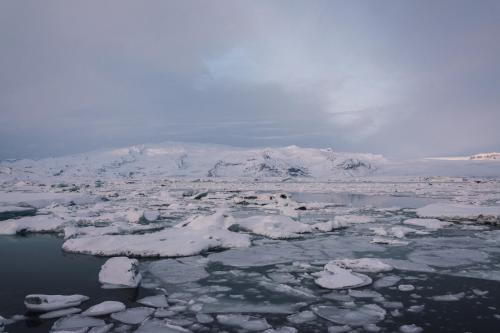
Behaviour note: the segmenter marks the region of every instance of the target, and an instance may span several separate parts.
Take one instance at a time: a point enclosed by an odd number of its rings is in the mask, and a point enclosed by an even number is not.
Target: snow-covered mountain
[[[304,148],[293,146],[277,148],[241,148],[210,144],[169,143],[137,145],[125,148],[102,150],[68,156],[35,160],[23,159],[0,162],[0,181],[6,182],[47,179],[51,182],[70,181],[74,178],[82,177],[94,179],[131,178],[143,178],[156,179],[170,177],[221,179],[277,179],[281,180],[308,179],[336,180],[357,177],[383,176],[500,176],[500,159],[494,160],[496,154],[479,155],[475,158],[465,159],[424,159],[399,161],[385,159],[382,155],[336,152],[332,149]]]
[[[374,173],[386,161],[381,155],[367,154],[340,153],[329,149],[302,148],[295,146],[276,148],[249,149],[218,145],[205,144],[164,143],[139,145],[118,149],[103,150],[61,157],[36,160],[26,160],[4,161],[0,163],[0,175],[23,178],[39,176],[58,177],[62,179],[69,177],[93,177],[98,178],[121,177],[184,177],[217,178],[222,177],[237,178],[298,177],[333,178],[355,176],[367,176]]]
[[[476,154],[469,157],[470,160],[500,160],[500,153],[494,152],[490,152],[492,153],[486,153]]]

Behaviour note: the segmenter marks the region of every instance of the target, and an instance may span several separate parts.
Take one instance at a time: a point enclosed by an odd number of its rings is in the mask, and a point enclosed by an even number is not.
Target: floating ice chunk
[[[250,331],[262,331],[271,328],[265,319],[254,317],[248,315],[234,314],[222,314],[216,316],[218,322],[223,325],[239,328]]]
[[[126,212],[126,217],[128,222],[132,223],[136,223],[140,221],[143,216],[144,212],[145,211],[139,210],[130,210]]]
[[[386,312],[383,308],[375,304],[367,304],[358,308],[350,309],[341,308],[334,306],[313,306],[312,308],[315,314],[327,320],[341,325],[358,326],[362,326],[377,323],[385,318]]]
[[[348,226],[353,224],[370,223],[375,221],[375,219],[371,217],[367,216],[355,215],[340,215],[335,217],[334,222],[338,227],[348,227]]]
[[[199,216],[188,220],[173,227],[156,232],[146,234],[124,235],[106,235],[95,237],[85,237],[66,240],[62,247],[64,251],[103,255],[132,255],[146,257],[174,257],[195,255],[213,248],[250,247],[250,239],[249,235],[232,232],[228,230],[224,220],[226,216],[222,211],[210,216]]]
[[[284,326],[276,329],[268,329],[263,332],[265,333],[297,333],[298,331],[297,329],[293,327]]]
[[[374,237],[371,242],[372,243],[377,244],[396,245],[408,245],[409,243],[408,241],[404,241],[397,239],[393,239],[385,237]]]
[[[416,226],[424,227],[428,229],[435,230],[441,229],[452,224],[451,222],[447,222],[441,221],[437,219],[425,219],[419,218],[417,219],[408,219],[403,222],[405,224]]]
[[[208,258],[210,261],[223,263],[225,265],[237,267],[250,267],[263,266],[291,262],[304,255],[304,250],[292,244],[287,243],[283,243],[278,246],[275,244],[270,245],[254,246],[242,249],[232,249],[222,252],[210,254]]]
[[[476,250],[455,248],[455,249],[425,250],[418,250],[414,251],[407,256],[412,261],[417,263],[426,264],[439,267],[453,267],[472,264],[475,263],[483,263],[488,262],[489,255],[484,252]]]
[[[338,267],[350,269],[357,272],[368,272],[375,273],[389,271],[393,269],[392,265],[387,264],[382,261],[378,259],[372,258],[363,258],[359,259],[344,259],[331,261],[326,267],[327,270],[329,270],[330,265],[338,266]]]
[[[318,297],[314,295],[312,290],[307,289],[304,287],[292,287],[285,284],[279,284],[266,281],[259,281],[259,285],[271,291],[287,294],[291,296],[302,298],[309,298],[314,299]]]
[[[382,296],[381,294],[375,291],[369,290],[349,290],[349,296],[351,296],[355,298],[381,298]]]
[[[36,294],[26,295],[24,302],[25,305],[28,310],[36,312],[45,312],[78,306],[83,302],[88,300],[89,297],[82,295],[74,294],[76,295],[50,295]]]
[[[427,272],[435,272],[435,269],[423,263],[418,263],[406,260],[385,258],[384,260],[389,264],[393,266],[396,269],[406,271]]]
[[[340,333],[353,331],[351,327],[347,325],[342,325],[344,326],[332,326],[328,327],[328,333]]]
[[[207,314],[199,313],[197,315],[196,313],[196,318],[199,323],[204,324],[212,323],[214,321],[213,317]]]
[[[400,332],[405,333],[418,333],[423,332],[423,328],[420,327],[415,325],[416,324],[412,324],[410,325],[402,325],[399,329]]]
[[[154,210],[145,210],[143,214],[143,218],[147,221],[152,222],[158,220],[158,219],[160,215],[158,211]]]
[[[113,328],[114,324],[111,323],[103,326],[99,326],[93,327],[86,333],[105,333],[109,332]]]
[[[401,292],[402,291],[406,292],[415,290],[415,287],[413,285],[409,284],[402,284],[398,286],[398,288]]]
[[[476,288],[472,289],[472,291],[475,295],[479,296],[483,296],[489,293],[489,291],[485,291],[478,289],[474,289]]]
[[[75,314],[81,312],[81,309],[72,307],[71,308],[67,308],[48,312],[44,313],[39,316],[39,318],[44,319],[49,319],[62,317],[68,315]]]
[[[496,224],[500,223],[500,206],[478,206],[474,205],[452,204],[438,203],[436,204],[432,204],[419,208],[416,212],[419,217],[434,218],[443,219],[451,221],[476,221],[482,223],[489,223]]]
[[[63,331],[61,330],[72,331],[78,329],[82,329],[92,327],[106,326],[104,320],[99,319],[85,316],[81,315],[72,315],[70,316],[64,317],[58,320],[54,323],[52,327],[52,331]]]
[[[234,222],[242,228],[263,236],[275,239],[298,238],[300,233],[311,232],[312,229],[310,225],[298,222],[287,216],[279,215],[263,215],[261,216],[254,216],[246,218],[238,219]]]
[[[89,316],[100,316],[107,315],[112,313],[121,311],[125,310],[126,306],[121,302],[115,301],[104,301],[89,308],[82,313],[82,315]]]
[[[138,286],[142,277],[138,270],[139,263],[137,259],[130,259],[126,257],[114,257],[109,259],[108,259],[102,267],[99,273],[99,281],[103,286],[105,288],[134,288]]]
[[[461,293],[451,294],[439,295],[431,297],[434,301],[458,301],[465,297],[465,293],[463,292],[459,292]]]
[[[336,228],[338,228],[338,224],[333,221],[328,221],[324,222],[319,222],[311,225],[311,227],[312,229],[321,231],[325,232],[329,232]]]
[[[314,274],[312,274],[318,278],[314,279],[316,284],[324,288],[331,289],[335,289],[354,288],[364,286],[372,283],[371,278],[363,274],[355,273],[350,270],[342,268],[336,265],[332,261],[325,266],[325,270]]]
[[[412,305],[414,306],[410,306],[407,311],[413,313],[418,313],[424,310],[425,306],[426,305]]]
[[[147,318],[153,314],[155,310],[153,308],[145,307],[137,307],[135,308],[130,308],[123,311],[117,312],[111,314],[111,318],[120,322],[133,325],[138,324],[142,322]]]
[[[147,306],[159,308],[163,308],[168,307],[168,304],[166,296],[162,294],[157,295],[153,296],[148,296],[137,300],[137,303]]]
[[[407,234],[413,233],[415,234],[424,235],[429,233],[422,231],[420,231],[415,229],[402,226],[394,226],[396,227],[391,227],[389,230],[389,234],[397,238],[405,238]]]
[[[242,301],[219,299],[219,303],[208,303],[203,305],[201,312],[204,313],[216,314],[229,313],[237,314],[248,313],[255,314],[259,313],[266,314],[291,314],[296,312],[300,306],[300,304],[290,303],[267,304],[259,303],[253,303]]]
[[[314,320],[317,318],[315,314],[311,311],[307,310],[289,316],[288,315],[287,320],[295,324],[301,324],[310,321]]]
[[[55,232],[61,230],[66,221],[59,218],[54,217],[50,215],[39,215],[35,216],[30,216],[24,217],[17,219],[8,220],[0,222],[0,235],[14,235],[18,233],[29,232]]]
[[[190,333],[191,331],[180,326],[170,324],[162,320],[154,319],[148,319],[141,324],[138,329],[133,332],[136,333]]]
[[[164,283],[169,284],[178,284],[197,281],[204,278],[208,277],[209,275],[203,266],[185,263],[172,259],[165,259],[163,260],[155,261],[150,264],[147,269],[154,276]]]

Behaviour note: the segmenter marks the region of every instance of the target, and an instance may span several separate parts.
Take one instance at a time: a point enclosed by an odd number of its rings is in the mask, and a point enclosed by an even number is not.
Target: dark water
[[[350,193],[312,193],[296,192],[291,194],[292,199],[300,203],[315,202],[330,203],[335,205],[355,207],[374,206],[381,208],[397,207],[404,208],[418,208],[436,202],[436,199],[430,198],[422,198],[413,196],[395,195],[369,195]]]
[[[63,240],[55,236],[46,234],[24,236],[0,236],[0,315],[7,318],[16,314],[25,314],[26,310],[23,303],[25,295],[34,293],[51,294],[82,294],[90,297],[90,300],[82,304],[82,309],[106,300],[115,300],[130,304],[137,298],[138,291],[134,289],[101,289],[98,280],[98,274],[100,267],[106,259],[90,256],[64,253],[61,249]],[[7,326],[7,331],[12,333],[19,332],[47,332],[55,320],[47,320],[41,321],[32,316],[29,320],[19,322]]]

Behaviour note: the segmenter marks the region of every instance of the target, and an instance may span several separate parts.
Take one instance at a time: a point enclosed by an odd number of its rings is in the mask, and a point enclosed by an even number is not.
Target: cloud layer
[[[171,140],[209,142],[248,146],[287,145],[330,146],[338,150],[368,151],[403,157],[460,154],[499,149],[500,95],[500,3],[496,1],[349,1],[164,1],[8,1],[0,3],[0,157],[40,157],[70,153],[105,147]]]

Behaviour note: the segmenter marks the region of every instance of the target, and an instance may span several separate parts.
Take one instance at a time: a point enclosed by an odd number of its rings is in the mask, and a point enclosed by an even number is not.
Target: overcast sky
[[[500,1],[441,0],[385,1],[284,1],[193,1],[189,0],[147,1],[45,1],[2,0],[0,7],[0,158],[54,156],[102,148],[163,141],[213,142],[241,146],[277,146],[290,145],[328,147],[341,151],[377,152],[396,157],[455,155],[500,150]]]

